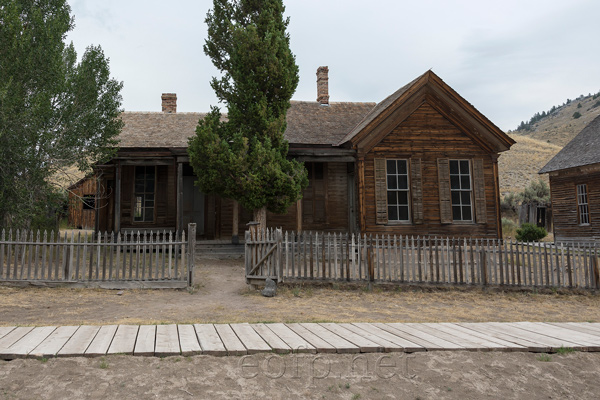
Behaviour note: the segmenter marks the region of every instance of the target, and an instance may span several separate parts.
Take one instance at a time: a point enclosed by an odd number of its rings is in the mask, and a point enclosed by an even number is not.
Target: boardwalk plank
[[[360,349],[359,347],[350,342],[320,325],[315,323],[301,323],[300,326],[312,333],[318,338],[327,343],[334,348],[336,353],[359,353]],[[305,338],[318,348],[316,344],[306,337]],[[326,347],[328,352],[332,350]],[[295,325],[290,323],[290,327],[293,329],[291,325]]]
[[[152,356],[155,354],[156,332],[156,325],[141,325],[138,332],[133,354],[137,356]]]
[[[549,323],[549,324],[557,326],[563,326],[563,327],[575,330],[595,336],[600,337],[600,330],[598,330],[590,326],[592,324],[588,323],[583,323],[569,322],[567,323]]]
[[[472,351],[489,351],[493,348],[499,349],[503,347],[486,341],[486,343],[482,340],[478,338],[455,329],[450,326],[445,326],[438,323],[425,323],[420,325],[419,327],[424,329],[428,328],[427,332],[431,334],[450,341],[462,346],[467,350]]]
[[[247,350],[243,344],[232,329],[228,324],[215,324],[214,326],[226,349],[228,355],[243,355],[247,354]]]
[[[330,323],[322,323],[318,325],[320,325],[337,335],[359,347],[360,352],[384,352],[384,346],[382,346],[369,339],[338,324]]]
[[[15,329],[14,325],[13,327],[0,327],[0,339],[9,333],[13,330]]]
[[[202,350],[202,354],[209,355],[213,355],[218,356],[227,355],[227,351],[222,342],[213,324],[194,324],[194,328]]]
[[[57,357],[83,356],[86,351],[101,328],[98,326],[80,326],[78,330],[74,333],[67,343],[57,352]]]
[[[312,345],[317,353],[336,353],[337,350],[335,346],[323,339],[320,335],[316,334],[301,324],[297,323],[287,324],[287,327],[292,330],[298,335]]]
[[[426,348],[408,340],[402,337],[396,335],[388,331],[382,329],[370,323],[354,323],[353,325],[359,328],[364,330],[372,335],[389,341],[403,348],[404,352],[409,352],[426,351]]]
[[[248,354],[252,354],[268,352],[272,351],[271,347],[263,340],[249,324],[245,323],[241,324],[230,324],[230,326],[243,344],[246,347]]]
[[[434,335],[428,332],[430,329],[423,327],[418,327],[414,325],[410,325],[403,323],[391,323],[386,325],[409,334],[415,337],[420,338],[428,342],[433,344],[439,348],[437,349],[448,350],[465,350],[465,347],[450,341]]]
[[[203,353],[195,331],[193,325],[178,325],[179,338],[181,350],[181,354],[184,356],[189,356]]]
[[[461,331],[473,337],[475,337],[490,343],[500,346],[500,351],[527,351],[527,348],[518,344],[501,339],[481,332],[466,328],[462,326],[455,323],[441,323],[438,325],[444,325],[451,326],[458,331]]]
[[[539,352],[547,352],[551,350],[551,347],[537,342],[503,332],[493,328],[487,323],[458,323],[457,325],[473,330],[477,332],[510,342],[523,347],[524,351]]]
[[[519,327],[512,323],[488,323],[492,328],[519,337],[548,346],[553,350],[563,347],[571,347],[580,350],[585,350],[585,346],[562,339],[558,339],[542,334],[530,331]]]
[[[108,349],[107,354],[117,354],[132,355],[133,353],[139,327],[138,325],[119,325],[117,329],[111,344]]]
[[[156,328],[156,334],[155,355],[159,357],[172,356],[176,355],[180,355],[181,351],[179,341],[179,337],[178,332],[177,325],[173,324],[167,325],[158,325]]]
[[[543,323],[519,322],[513,324],[520,328],[528,330],[535,333],[542,332],[544,335],[552,337],[559,340],[567,340],[570,342],[576,343],[584,347],[588,351],[600,351],[600,337],[590,335],[571,329]]]
[[[85,356],[99,356],[107,354],[107,352],[112,342],[118,327],[118,325],[108,325],[106,326],[102,326],[89,346],[85,352]]]
[[[283,340],[264,324],[251,324],[252,327],[259,336],[271,347],[273,351],[279,354],[286,354],[291,352],[291,347]]]
[[[54,357],[64,346],[78,329],[80,326],[61,326],[54,331],[39,345],[29,353],[29,357]]]
[[[9,359],[7,349],[12,345],[18,341],[34,329],[33,327],[17,327],[0,339],[0,358]]]
[[[316,348],[303,338],[296,333],[283,323],[276,323],[272,324],[265,325],[269,329],[282,340],[291,348],[293,353],[315,353],[317,352]]]
[[[58,327],[54,326],[48,326],[44,327],[37,327],[33,329],[24,336],[21,339],[14,343],[3,352],[8,358],[24,358],[50,335]]]
[[[400,352],[405,351],[403,347],[397,344],[382,338],[374,335],[369,332],[354,325],[350,323],[341,323],[340,327],[344,328],[362,337],[367,338],[371,341],[377,344],[385,352]]]

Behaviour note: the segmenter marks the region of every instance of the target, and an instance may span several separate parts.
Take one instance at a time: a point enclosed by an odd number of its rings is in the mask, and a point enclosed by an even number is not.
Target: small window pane
[[[452,161],[452,159],[449,163],[450,169],[450,174],[455,175],[459,174],[458,161]]]
[[[393,191],[389,191],[387,192],[388,200],[388,205],[397,205],[397,192]]]
[[[451,194],[452,200],[452,204],[460,204],[460,192],[458,191],[452,191]]]
[[[407,161],[405,160],[398,160],[398,173],[399,175],[403,175],[407,174]]]
[[[399,220],[398,215],[398,210],[397,206],[389,206],[388,209],[388,216],[389,220],[395,221]]]
[[[396,176],[392,175],[388,175],[387,179],[388,183],[388,190],[398,189]]]
[[[154,192],[154,186],[155,182],[153,177],[152,179],[147,180],[145,186],[145,192]]]
[[[409,211],[408,206],[400,206],[399,209],[399,220],[408,220],[409,218]]]
[[[462,191],[460,195],[461,197],[461,203],[464,205],[470,205],[471,203],[470,191]]]
[[[406,191],[401,191],[397,193],[398,195],[398,204],[405,205],[409,204],[408,203],[408,192]]]
[[[468,175],[470,171],[469,168],[469,162],[466,160],[461,160],[460,163],[460,173],[462,174],[466,174]]]
[[[468,190],[470,189],[470,178],[467,174],[467,176],[461,175],[461,189]]]
[[[461,213],[461,207],[459,206],[454,206],[452,207],[453,215],[453,219],[456,220],[462,220]]]
[[[401,189],[408,189],[408,177],[404,175],[405,176],[402,175],[398,176],[398,188]]]
[[[462,209],[462,219],[468,221],[472,219],[471,216],[471,207],[469,206],[463,206]]]
[[[450,177],[451,181],[451,189],[456,190],[460,189],[460,180],[459,176],[452,176]]]
[[[387,171],[388,175],[392,175],[396,174],[396,160],[387,160]]]

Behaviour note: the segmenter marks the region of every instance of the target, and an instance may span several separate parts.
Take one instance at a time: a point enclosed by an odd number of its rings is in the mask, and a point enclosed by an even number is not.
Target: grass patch
[[[577,350],[574,349],[569,347],[564,347],[562,346],[556,350],[556,353],[560,355],[568,354],[573,353]]]
[[[541,353],[537,358],[539,361],[544,362],[550,362],[552,359],[550,355],[545,353]]]

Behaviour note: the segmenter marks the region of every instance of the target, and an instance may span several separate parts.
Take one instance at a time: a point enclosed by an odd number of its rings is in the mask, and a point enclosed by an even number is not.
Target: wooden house
[[[553,158],[540,170],[540,174],[549,173],[553,222],[553,229],[555,240],[559,242],[568,241],[582,241],[587,242],[600,240],[600,117],[596,117],[572,140]]]
[[[317,102],[292,101],[287,117],[286,138],[289,142],[289,156],[304,162],[309,174],[309,183],[301,200],[282,215],[267,214],[267,225],[292,230],[308,230],[397,234],[501,237],[497,158],[500,152],[507,151],[514,142],[504,133],[432,72],[428,71],[379,103],[329,102],[327,66],[317,70]],[[124,112],[122,116],[125,126],[121,134],[118,155],[107,164],[97,166],[100,183],[113,195],[101,201],[98,208],[98,230],[183,229],[189,222],[196,222],[199,235],[208,238],[235,238],[252,216],[251,211],[241,209],[234,201],[199,192],[194,185],[195,177],[186,152],[188,138],[193,135],[198,121],[204,113],[176,113],[176,95],[163,93],[163,113]]]

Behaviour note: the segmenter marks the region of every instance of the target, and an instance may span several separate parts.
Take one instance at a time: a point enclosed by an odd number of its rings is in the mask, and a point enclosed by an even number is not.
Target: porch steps
[[[243,258],[245,249],[244,244],[235,245],[230,242],[220,241],[202,241],[196,243],[196,255],[205,258],[225,259],[236,258]]]

